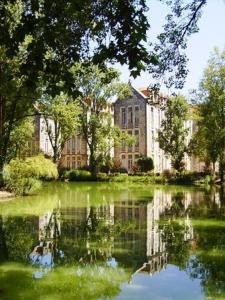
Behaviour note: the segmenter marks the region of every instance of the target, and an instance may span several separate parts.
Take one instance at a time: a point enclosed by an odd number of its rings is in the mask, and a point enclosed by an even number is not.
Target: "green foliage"
[[[53,98],[48,95],[43,95],[39,102],[37,107],[39,111],[44,117],[47,129],[48,136],[52,146],[53,152],[53,161],[56,162],[60,159],[65,143],[75,133],[79,123],[78,117],[80,113],[78,102],[73,100],[73,98],[64,93],[62,93]]]
[[[154,168],[154,164],[152,158],[148,157],[141,157],[137,160],[136,164],[140,167],[141,172],[145,172],[152,171]]]
[[[24,195],[31,193],[39,189],[41,184],[39,180],[40,178],[49,180],[50,179],[56,179],[58,176],[57,168],[50,160],[46,159],[41,155],[37,155],[39,156],[27,158],[26,160],[18,159],[11,160],[9,164],[4,167],[3,172],[3,179],[6,184],[7,188],[14,192],[15,194]]]
[[[165,110],[165,117],[161,124],[161,128],[158,132],[158,140],[160,148],[164,150],[166,154],[170,155],[171,159],[171,163],[174,168],[179,172],[184,168],[183,160],[185,152],[188,152],[188,146],[185,140],[188,130],[185,126],[185,122],[188,118],[188,105],[184,97],[180,95],[170,98],[167,102]]]
[[[10,139],[8,151],[7,160],[9,160],[16,157],[20,157],[22,156],[29,151],[29,145],[28,143],[32,138],[34,131],[34,125],[33,118],[29,117],[22,119],[12,131],[11,131],[10,135]]]
[[[144,69],[144,62],[148,62],[148,53],[143,43],[146,39],[146,33],[149,27],[145,12],[147,8],[145,2],[138,0],[120,3],[116,1],[112,6],[110,2],[80,1],[76,4],[70,0],[65,3],[57,0],[52,6],[52,0],[40,1],[19,0],[15,1],[6,0],[0,4],[0,17],[1,21],[0,28],[0,114],[0,168],[1,170],[7,158],[11,132],[17,126],[17,122],[26,116],[34,113],[33,105],[43,92],[42,85],[46,87],[45,94],[59,95],[60,91],[77,93],[73,86],[70,70],[71,65],[82,60],[87,60],[104,65],[106,61],[117,61],[123,64],[127,63],[134,76]]]
[[[219,162],[220,174],[221,183],[224,179],[225,159],[225,51],[221,52],[216,48],[208,63],[208,65],[204,72],[203,78],[200,84],[200,102],[198,106],[199,117],[198,122],[198,130],[192,142],[195,154],[196,154],[203,158],[208,164],[212,162],[214,166],[217,161]]]
[[[121,268],[114,268],[99,264],[95,264],[83,266],[76,265],[72,266],[59,267],[42,278],[38,280],[32,279],[33,273],[39,269],[20,263],[6,263],[0,265],[0,282],[2,290],[6,299],[22,299],[26,300],[33,299],[39,299],[43,297],[47,300],[73,299],[82,300],[93,300],[116,297],[120,291],[120,284],[128,281],[129,277],[127,273]],[[17,282],[14,288],[9,288],[9,283],[13,282]]]
[[[90,153],[90,168],[93,176],[96,177],[97,173],[102,165],[110,167],[111,163],[111,152],[114,146],[120,144],[122,140],[130,144],[135,142],[134,139],[127,134],[123,132],[117,127],[113,125],[111,109],[112,104],[111,102],[114,97],[120,98],[121,99],[131,94],[130,88],[128,84],[119,83],[119,74],[115,69],[111,68],[107,69],[103,72],[99,66],[91,64],[89,67],[83,64],[76,64],[70,69],[74,79],[74,84],[80,92],[79,101],[82,111],[80,121],[81,125],[80,128],[82,135],[87,143]]]
[[[188,45],[187,41],[190,36],[199,31],[198,24],[197,24],[203,9],[206,5],[207,0],[160,0],[167,4],[169,9],[165,24],[163,28],[163,32],[158,35],[155,45],[151,53],[153,62],[151,60],[148,69],[149,71],[157,81],[157,83],[163,79],[164,83],[169,88],[173,86],[180,89],[183,87],[188,72],[187,65],[188,59],[185,51]],[[157,63],[153,63],[155,59]]]
[[[70,181],[92,181],[93,179],[93,177],[92,177],[90,172],[85,170],[81,170],[73,169],[72,170],[66,171],[63,176],[64,179],[68,179]]]

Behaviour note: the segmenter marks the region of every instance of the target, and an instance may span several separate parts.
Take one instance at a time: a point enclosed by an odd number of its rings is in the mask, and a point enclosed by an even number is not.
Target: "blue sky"
[[[196,89],[202,76],[203,71],[207,64],[210,54],[215,46],[221,49],[221,50],[225,48],[225,0],[208,0],[207,4],[204,8],[203,14],[199,22],[199,32],[193,35],[189,40],[188,47],[186,52],[188,56],[189,60],[188,66],[189,72],[185,85],[182,91],[183,94],[188,95],[188,91],[191,89]],[[164,17],[168,11],[165,5],[161,4],[158,0],[148,0],[150,8],[148,15],[151,25],[151,29],[149,33],[150,39],[154,39],[157,33],[159,33],[164,22]],[[143,72],[140,77],[135,79],[131,78],[131,82],[136,88],[141,87],[148,86],[151,80],[149,74]],[[120,68],[122,81],[128,82],[129,78],[129,70],[124,66]]]

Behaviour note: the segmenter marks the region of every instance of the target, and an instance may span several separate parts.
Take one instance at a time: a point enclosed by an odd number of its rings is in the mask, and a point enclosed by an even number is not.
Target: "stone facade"
[[[157,103],[162,102],[166,105],[167,98],[161,94],[159,95],[149,94],[149,91],[145,88],[138,90],[132,87],[132,95],[123,100],[116,100],[113,105],[106,110],[111,114],[113,120],[112,124],[119,126],[122,130],[135,137],[136,141],[135,145],[129,147],[122,142],[120,146],[116,146],[114,149],[110,147],[111,157],[120,162],[122,167],[126,168],[131,173],[136,161],[140,156],[147,156],[152,158],[154,162],[154,173],[160,173],[171,168],[170,159],[159,146],[157,139],[157,133],[160,128],[162,119],[164,118],[164,112]],[[72,136],[66,143],[62,155],[60,163],[62,167],[69,169],[80,168],[88,165],[89,154],[87,144],[80,133]],[[29,146],[30,150],[28,155],[33,155],[42,152],[50,156],[54,155],[48,135],[45,122],[43,117],[37,116],[35,120],[35,134]],[[184,160],[186,170],[195,171],[203,171],[204,167],[203,163],[199,162],[198,158],[185,155]],[[187,145],[196,129],[196,125],[194,121],[190,119],[184,123],[188,130],[186,140]],[[112,140],[108,143],[113,145]]]
[[[140,91],[132,88],[132,96],[123,100],[117,100],[114,104],[114,119],[115,125],[118,125],[121,129],[134,136],[136,140],[136,144],[131,147],[126,146],[122,143],[120,147],[115,147],[115,159],[121,161],[121,165],[129,171],[131,172],[136,160],[141,156],[145,156],[152,157],[155,167],[155,172],[161,172],[166,169],[170,169],[170,161],[163,151],[159,148],[159,144],[156,140],[157,135],[157,131],[160,127],[161,122],[163,115],[163,111],[158,107],[154,105],[150,105],[148,101],[148,97]]]
[[[87,145],[86,141],[82,138],[81,134],[77,134],[77,135],[72,136],[72,138],[67,141],[63,150],[61,160],[61,165],[65,168],[70,169],[74,169],[83,167],[87,165],[88,163]]]
[[[33,137],[29,143],[28,148],[29,148],[27,153],[26,156],[29,156],[36,155],[41,152],[49,156],[53,156],[53,150],[47,131],[47,127],[44,119],[41,115],[37,115],[34,120],[34,133]],[[55,127],[53,121],[49,120],[50,123],[51,121],[51,126]]]

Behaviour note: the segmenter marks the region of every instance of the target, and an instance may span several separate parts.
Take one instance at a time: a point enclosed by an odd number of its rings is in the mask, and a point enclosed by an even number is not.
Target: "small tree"
[[[154,164],[152,158],[148,157],[142,157],[138,159],[136,163],[140,168],[141,172],[145,172],[152,171],[154,168]]]
[[[225,51],[221,52],[216,48],[212,55],[204,72],[203,78],[200,84],[200,95],[201,97],[199,105],[199,116],[197,136],[201,136],[202,138],[196,141],[195,145],[199,145],[197,153],[203,151],[213,164],[218,161],[219,165],[220,176],[221,184],[224,180],[225,160]]]
[[[78,126],[79,122],[79,116],[80,110],[77,102],[67,95],[62,93],[52,99],[50,96],[44,95],[40,100],[37,107],[39,112],[43,115],[45,121],[50,142],[53,149],[53,161],[56,162],[60,159],[65,143],[75,132]]]
[[[161,128],[158,132],[158,140],[160,148],[164,150],[166,154],[170,155],[171,159],[171,163],[174,168],[179,172],[184,168],[183,157],[184,159],[184,154],[188,152],[188,148],[187,144],[185,140],[188,132],[188,130],[185,126],[185,122],[188,117],[188,105],[184,97],[180,95],[169,99],[165,108],[165,117],[161,124]]]
[[[21,120],[17,124],[14,128],[10,133],[10,136],[8,146],[7,161],[9,161],[14,158],[24,156],[25,154],[29,149],[28,147],[29,147],[28,143],[32,138],[34,131],[34,126],[33,119],[32,117],[28,117]]]

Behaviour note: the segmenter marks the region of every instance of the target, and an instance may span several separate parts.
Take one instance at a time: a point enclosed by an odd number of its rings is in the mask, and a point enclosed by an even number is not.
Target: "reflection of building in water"
[[[35,246],[33,250],[30,254],[29,257],[33,265],[38,265],[41,269],[33,273],[34,278],[40,278],[49,271],[54,265],[54,260],[58,257],[62,259],[64,255],[62,250],[58,250],[57,245],[57,240],[59,237],[61,232],[60,225],[60,214],[58,209],[51,212],[49,212],[39,218],[39,245]]]
[[[147,263],[144,263],[142,267],[135,272],[147,272],[150,274],[159,271],[164,268],[167,263],[167,259],[166,244],[163,238],[163,228],[160,230],[159,225],[160,218],[166,211],[168,212],[172,206],[172,194],[163,192],[162,190],[155,190],[154,195],[153,201],[147,204],[146,209],[146,217],[147,221],[146,234],[146,249]],[[184,220],[185,226],[184,241],[187,241],[193,239],[193,228],[190,220],[187,214],[185,221]],[[184,193],[183,201],[184,209],[186,210],[191,202],[190,193]]]
[[[61,235],[59,248],[64,250],[67,257],[73,257],[74,260],[90,261],[99,260],[107,261],[107,259],[114,258],[120,264],[132,269],[152,273],[159,271],[166,265],[167,261],[166,244],[162,237],[163,228],[159,223],[160,219],[163,215],[167,215],[174,203],[174,194],[160,190],[155,190],[150,198],[149,193],[141,195],[139,191],[137,195],[135,190],[124,189],[118,193],[117,200],[114,204],[91,205],[92,194],[91,190],[80,193],[68,193],[70,207],[60,209],[61,221],[59,228]],[[186,227],[184,240],[188,240],[192,239],[193,235],[190,219],[188,217],[185,221]],[[187,209],[191,199],[188,193],[181,193],[182,208]],[[107,190],[103,190],[99,193],[100,203],[112,203],[107,196]],[[46,216],[40,218],[40,227],[45,227],[50,220],[50,215],[46,214]],[[72,202],[77,203],[78,207],[72,206]]]

